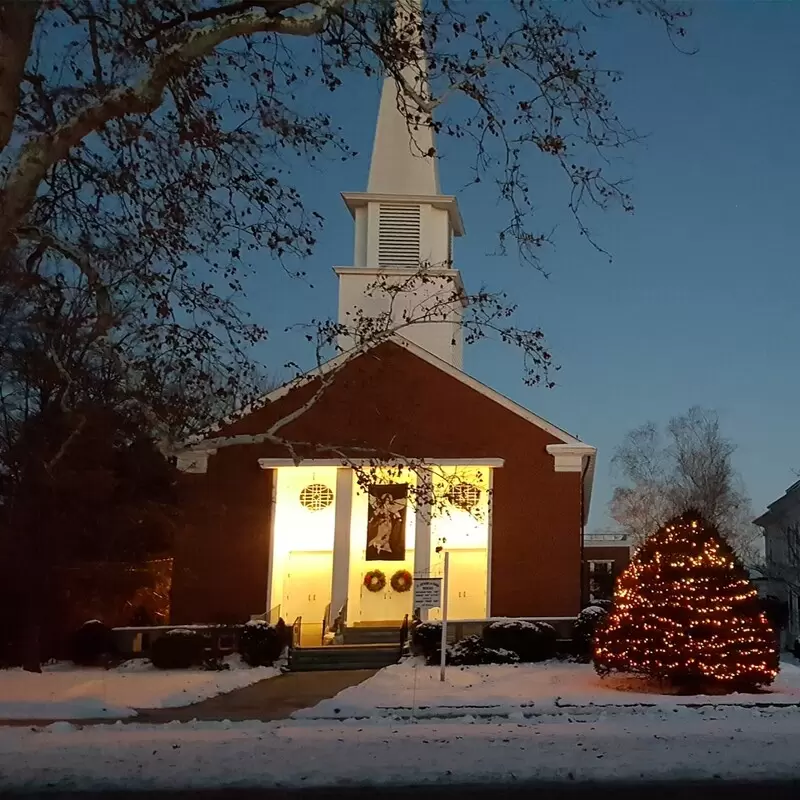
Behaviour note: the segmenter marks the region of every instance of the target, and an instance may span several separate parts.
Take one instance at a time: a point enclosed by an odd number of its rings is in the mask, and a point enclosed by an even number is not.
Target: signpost
[[[416,578],[414,582],[414,608],[420,610],[435,608],[441,608],[442,614],[441,652],[440,669],[440,680],[445,681],[446,640],[447,634],[447,612],[448,608],[447,591],[449,576],[449,552],[444,553],[444,577]]]
[[[414,583],[414,609],[421,609],[441,608],[441,590],[442,578],[438,577],[434,578],[417,578]]]
[[[450,553],[446,551],[444,555],[444,574],[442,594],[442,631],[441,646],[440,669],[440,681],[444,682],[445,678],[446,655],[447,633],[447,617],[448,605],[447,592],[449,588],[449,559]]]

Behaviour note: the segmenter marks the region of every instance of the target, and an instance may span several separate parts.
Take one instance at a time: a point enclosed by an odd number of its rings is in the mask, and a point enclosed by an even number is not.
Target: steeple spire
[[[453,237],[465,233],[455,197],[441,194],[430,113],[420,109],[414,97],[407,97],[390,71],[384,79],[366,192],[347,192],[342,195],[355,221],[353,266],[335,268],[339,281],[339,321],[345,329],[359,319],[384,321],[386,316],[394,330],[460,370],[462,362],[462,319],[466,300],[460,275],[453,265]],[[422,0],[383,0],[394,3],[397,47],[395,57],[404,83],[424,102],[431,95],[422,35]],[[339,342],[343,350],[353,346],[353,337],[343,334]]]
[[[370,167],[367,191],[374,194],[440,195],[440,188],[433,130],[429,123],[428,114],[419,109],[414,99],[407,97],[399,84],[390,73],[384,78]],[[404,66],[401,73],[404,80],[421,97],[430,98],[426,58],[420,41],[422,25],[422,0],[395,0],[395,27],[398,40],[408,42],[412,56]]]

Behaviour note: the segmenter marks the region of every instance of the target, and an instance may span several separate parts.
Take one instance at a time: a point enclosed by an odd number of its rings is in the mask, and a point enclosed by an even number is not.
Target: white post
[[[337,468],[334,522],[334,539],[330,618],[327,622],[334,620],[347,599],[348,593],[350,558],[351,524],[353,488],[353,470],[349,468]]]
[[[488,475],[487,518],[487,572],[486,595],[486,609],[485,611],[487,619],[492,617],[492,561],[493,505],[493,483],[494,469],[488,468]]]
[[[444,567],[442,591],[442,623],[441,646],[440,669],[440,681],[445,681],[446,655],[447,632],[448,597],[449,579],[449,559],[450,553],[446,551],[444,555]]]
[[[278,479],[279,473],[278,469],[272,469],[264,473],[269,477],[270,485],[270,495],[269,500],[270,510],[268,534],[269,538],[269,556],[266,605],[267,622],[274,624],[279,620],[271,618],[270,613],[273,608],[280,606],[283,600],[283,582],[282,575],[278,585],[281,591],[276,591],[275,571],[278,566],[276,543],[276,528],[275,523],[277,504]],[[285,566],[285,560],[281,557],[279,569],[283,570]],[[281,616],[280,609],[277,617]]]
[[[425,468],[418,468],[416,472],[418,489],[414,541],[414,568],[415,578],[430,578],[431,544],[431,517],[432,513],[431,492],[431,478],[430,471]],[[427,608],[420,611],[421,620],[426,621],[429,617],[429,612]]]

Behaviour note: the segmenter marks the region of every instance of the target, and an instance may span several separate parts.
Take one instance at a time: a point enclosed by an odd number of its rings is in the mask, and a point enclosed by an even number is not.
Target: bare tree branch
[[[167,50],[153,62],[148,74],[136,86],[113,89],[96,103],[84,108],[52,132],[32,140],[23,150],[0,196],[0,246],[7,245],[10,236],[30,209],[40,184],[54,164],[64,159],[72,149],[91,133],[121,117],[151,113],[159,107],[168,82],[185,71],[195,62],[208,56],[221,44],[234,38],[258,33],[273,32],[291,36],[313,36],[322,30],[329,15],[344,4],[345,0],[320,0],[318,7],[307,15],[273,17],[262,10],[246,12],[221,24],[210,25],[190,32],[184,40]]]
[[[92,264],[89,254],[77,246],[56,238],[52,233],[36,228],[26,226],[17,231],[20,238],[35,241],[39,246],[52,249],[71,261],[78,267],[87,280],[91,291],[95,300],[97,313],[95,325],[95,330],[98,335],[105,335],[113,324],[114,318],[114,312],[108,287],[104,283],[99,273]]]

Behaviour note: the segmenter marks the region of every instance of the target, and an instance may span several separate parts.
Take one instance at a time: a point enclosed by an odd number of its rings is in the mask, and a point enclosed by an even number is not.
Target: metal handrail
[[[298,616],[295,620],[292,626],[292,648],[300,647],[301,640],[302,620],[302,616]]]
[[[325,639],[330,623],[330,617],[331,603],[328,603],[326,606],[322,622],[321,631],[321,635],[320,644],[323,645],[325,644]]]

